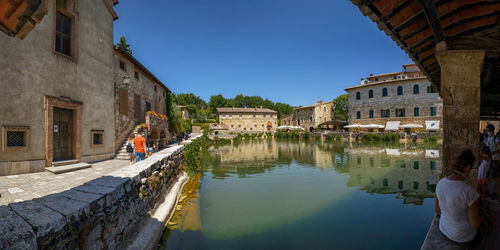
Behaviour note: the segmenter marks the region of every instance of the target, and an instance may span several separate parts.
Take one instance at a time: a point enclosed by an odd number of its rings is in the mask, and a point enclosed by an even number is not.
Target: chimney
[[[373,76],[373,73],[370,73],[370,76]]]
[[[362,83],[360,84],[364,84],[365,82],[364,78],[361,78],[360,82]]]
[[[263,109],[262,105],[261,107],[260,105],[260,109]]]

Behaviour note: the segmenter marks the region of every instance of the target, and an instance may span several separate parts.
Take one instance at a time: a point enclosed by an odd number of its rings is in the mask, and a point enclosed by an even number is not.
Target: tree
[[[229,105],[228,100],[225,98],[220,94],[219,95],[215,95],[211,96],[208,104],[212,113],[216,113],[217,111],[216,109],[220,107],[228,107]]]
[[[124,36],[121,36],[120,41],[117,45],[119,49],[120,49],[130,55],[132,55],[132,49],[131,49],[129,44],[127,42]]]
[[[347,120],[348,114],[348,95],[346,94],[344,94],[339,96],[333,100],[334,109],[334,113],[337,118],[342,120],[345,121]]]

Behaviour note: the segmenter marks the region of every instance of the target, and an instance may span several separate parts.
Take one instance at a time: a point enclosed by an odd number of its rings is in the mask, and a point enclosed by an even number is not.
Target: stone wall
[[[183,173],[180,167],[183,161],[183,146],[174,146],[158,152],[146,160],[123,168],[97,179],[63,192],[28,201],[0,206],[0,249],[121,249],[133,239],[135,234],[140,230],[140,224],[151,216],[148,215],[163,198],[177,178]]]
[[[132,130],[137,124],[145,122],[146,112],[146,102],[150,104],[150,109],[162,114],[166,114],[166,106],[165,101],[167,91],[163,84],[152,79],[136,65],[119,52],[115,50],[112,64],[114,68],[114,80],[115,86],[114,90],[115,116],[115,128],[116,132],[115,147],[117,150]],[[124,63],[124,69],[120,69],[120,62]]]

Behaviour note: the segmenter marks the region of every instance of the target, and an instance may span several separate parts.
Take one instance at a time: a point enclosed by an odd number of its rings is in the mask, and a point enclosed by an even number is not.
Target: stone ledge
[[[135,223],[153,209],[158,199],[162,197],[167,189],[163,187],[171,184],[171,178],[175,177],[182,159],[183,146],[172,146],[156,153],[148,159],[120,169],[109,174],[63,192],[31,200],[0,207],[0,249],[16,249],[75,247],[81,246],[85,247],[99,246],[113,249],[129,230],[133,230]],[[151,177],[154,172],[157,176],[159,170],[166,174],[159,189],[148,191],[149,196],[141,197],[142,183],[141,178]]]

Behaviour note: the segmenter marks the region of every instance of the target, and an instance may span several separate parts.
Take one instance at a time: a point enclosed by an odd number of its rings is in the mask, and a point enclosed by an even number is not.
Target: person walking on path
[[[137,134],[134,140],[135,150],[135,162],[137,162],[146,158],[146,141],[144,137],[143,137],[140,132],[139,134]]]
[[[491,167],[494,185],[494,191],[491,198],[495,199],[500,193],[500,141],[498,137],[494,135],[495,129],[494,124],[488,124],[486,127],[487,135],[485,136],[484,143],[485,146],[489,147],[491,154],[492,161],[491,163]]]
[[[130,159],[130,164],[133,164],[135,161],[134,143],[135,136],[132,134],[131,134],[128,141],[127,142],[126,150],[129,155]]]

